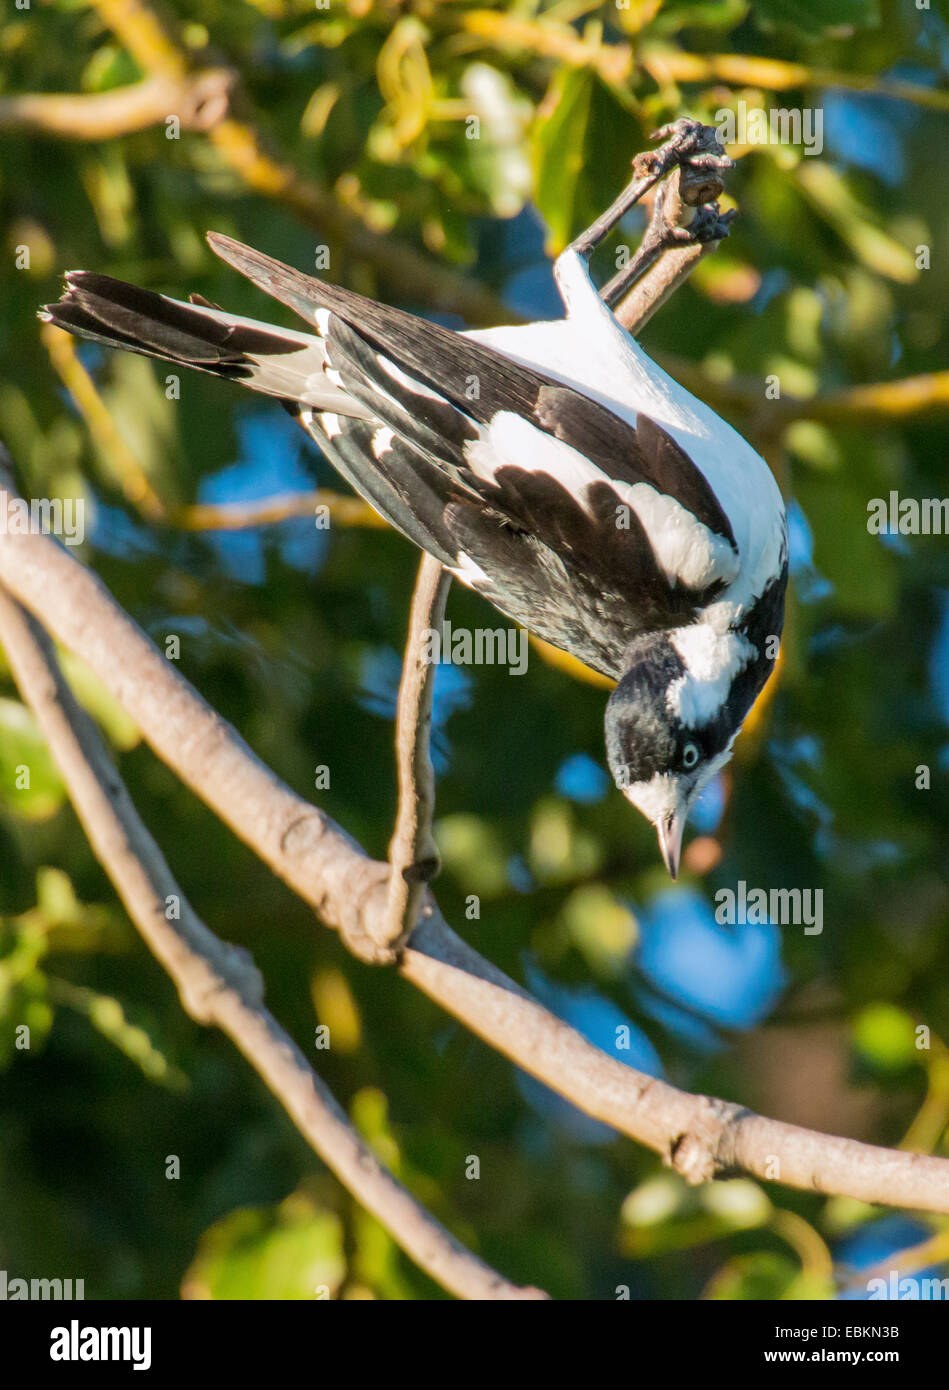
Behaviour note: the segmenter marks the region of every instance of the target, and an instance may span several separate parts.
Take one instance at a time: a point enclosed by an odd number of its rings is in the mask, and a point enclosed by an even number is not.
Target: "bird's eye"
[[[693,742],[685,743],[682,753],[682,764],[685,769],[693,769],[697,764],[700,757],[700,751],[697,745]]]

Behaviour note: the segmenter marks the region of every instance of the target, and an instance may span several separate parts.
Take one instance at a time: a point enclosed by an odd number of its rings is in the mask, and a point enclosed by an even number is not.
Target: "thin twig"
[[[681,119],[654,132],[651,138],[662,138],[663,142],[658,148],[641,152],[633,159],[633,178],[605,211],[570,244],[578,254],[588,257],[613,229],[627,212],[640,201],[649,190],[673,170],[685,164],[690,167],[690,176],[705,182],[710,178],[717,188],[722,184],[717,171],[731,167],[715,129],[688,118]]]
[[[433,903],[431,916],[421,918],[400,957],[398,971],[491,1046],[589,1114],[652,1149],[692,1183],[741,1172],[810,1192],[835,1193],[894,1207],[949,1212],[949,1160],[882,1148],[772,1120],[716,1098],[689,1094],[612,1058],[556,1017],[453,933]],[[372,860],[332,819],[292,791],[254,755],[235,730],[210,707],[109,594],[103,583],[55,541],[40,534],[20,534],[6,523],[8,499],[0,487],[0,581],[65,646],[86,662],[132,717],[157,755],[342,937],[353,954],[374,959],[376,923],[386,910],[389,867]]]
[[[335,526],[389,529],[389,525],[371,505],[358,497],[352,497],[319,488],[309,492],[278,494],[246,502],[224,503],[193,503],[170,511],[167,519],[171,525],[190,531],[232,531],[270,525],[290,519],[305,518],[312,520],[325,507],[327,517]]]
[[[44,632],[0,586],[0,640],[20,692],[37,717],[93,849],[150,949],[174,980],[186,1011],[200,1023],[217,1025],[234,1042],[290,1116],[311,1146],[359,1202],[376,1217],[417,1264],[445,1289],[467,1299],[530,1299],[547,1297],[540,1290],[512,1285],[470,1252],[427,1211],[377,1159],[297,1045],[263,1005],[263,982],[248,954],[217,939],[197,915],[173,877],[159,847],[146,828],[94,724],[72,697]]]
[[[898,425],[901,420],[945,414],[949,407],[949,371],[945,370],[895,380],[859,384],[807,399],[790,395],[766,401],[763,381],[743,374],[717,381],[697,363],[672,354],[656,354],[658,363],[684,387],[718,409],[752,415],[750,429],[760,428],[763,406],[767,406],[767,428],[772,433],[800,419],[831,423]]]
[[[149,478],[117,427],[92,378],[79,358],[75,337],[49,323],[43,323],[40,329],[40,338],[47,350],[52,364],[86,423],[92,437],[113,470],[127,501],[152,523],[166,518],[165,505],[152,486]]]
[[[391,872],[386,910],[383,917],[380,945],[394,949],[409,935],[417,920],[425,887],[439,869],[439,855],[431,832],[435,805],[435,777],[430,755],[431,716],[436,664],[425,654],[430,632],[440,632],[452,577],[434,557],[423,553],[414,590],[396,713],[396,745],[399,797],[395,826],[389,849]]]
[[[158,73],[137,83],[100,93],[86,94],[25,94],[0,97],[0,129],[24,130],[70,140],[93,141],[112,139],[162,124],[171,116],[176,116],[182,129],[205,131],[222,119],[227,110],[236,75],[228,69],[208,69],[180,78]]]

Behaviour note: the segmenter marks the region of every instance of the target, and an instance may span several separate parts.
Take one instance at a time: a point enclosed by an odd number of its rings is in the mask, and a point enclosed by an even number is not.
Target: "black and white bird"
[[[71,272],[63,298],[40,316],[81,336],[229,378],[283,401],[343,476],[385,519],[508,617],[617,682],[605,710],[606,751],[614,781],[656,828],[667,869],[675,877],[688,810],[705,784],[727,762],[742,722],[771,671],[782,626],[787,570],[786,518],[781,494],[765,462],[734,430],[657,366],[619,324],[592,284],[587,255],[573,247],[553,267],[566,312],[562,320],[459,333],[310,277],[223,235],[208,235],[213,252],[306,321],[310,331],[294,331],[230,314],[194,296],[189,304],[94,273]]]

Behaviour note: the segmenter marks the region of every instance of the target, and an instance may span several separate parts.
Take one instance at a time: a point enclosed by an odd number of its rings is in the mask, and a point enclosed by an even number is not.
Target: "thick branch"
[[[0,587],[0,639],[21,694],[35,712],[90,843],[150,949],[174,980],[186,1010],[201,1023],[215,1024],[228,1035],[290,1115],[305,1138],[353,1195],[385,1226],[405,1251],[437,1282],[460,1297],[479,1299],[517,1299],[545,1297],[540,1291],[513,1286],[476,1257],[436,1221],[377,1159],[295,1043],[263,1005],[263,982],[247,953],[219,941],[199,918],[174,879],[160,849],[141,820],[96,728],[72,696],[45,635],[33,619]],[[181,920],[169,920],[166,909],[174,900]]]
[[[434,906],[431,917],[421,920],[400,958],[399,972],[492,1046],[586,1112],[648,1146],[693,1183],[740,1171],[809,1191],[843,1194],[886,1205],[949,1212],[949,1161],[877,1147],[771,1120],[715,1098],[690,1095],[609,1057],[555,1017],[454,934]],[[387,905],[388,866],[371,860],[331,819],[286,787],[160,653],[93,574],[49,537],[13,534],[5,523],[6,499],[0,490],[0,580],[67,647],[86,662],[131,715],[156,753],[359,954],[373,949],[373,929]]]

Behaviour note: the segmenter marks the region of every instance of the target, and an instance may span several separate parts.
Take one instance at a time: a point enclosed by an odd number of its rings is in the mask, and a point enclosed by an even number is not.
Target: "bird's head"
[[[623,677],[608,700],[605,721],[607,759],[615,784],[656,828],[663,859],[673,880],[677,875],[684,828],[693,803],[710,778],[728,762],[739,725],[731,728],[722,708],[718,717],[701,723],[682,716],[689,703],[678,698],[683,683],[691,679],[679,654],[663,636],[658,634]]]

